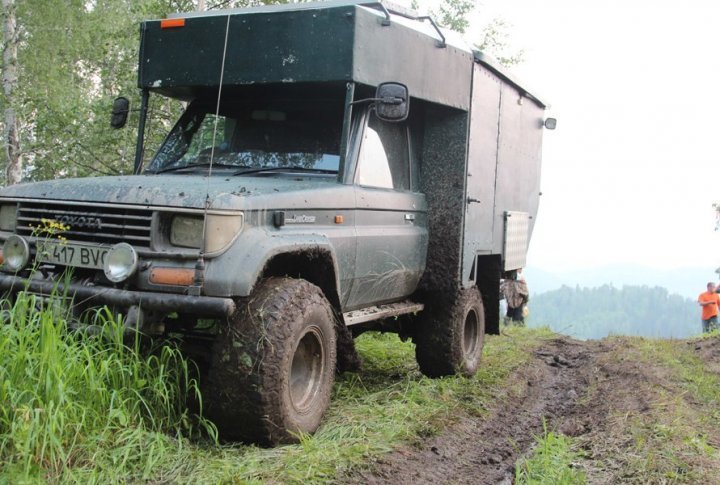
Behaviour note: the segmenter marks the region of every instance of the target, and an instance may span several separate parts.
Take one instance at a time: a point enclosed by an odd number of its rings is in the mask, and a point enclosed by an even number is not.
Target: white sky
[[[502,17],[511,24],[510,39],[514,47],[525,50],[525,63],[512,69],[519,78],[553,105],[547,115],[558,118],[558,130],[545,132],[544,143],[541,205],[529,255],[529,265],[550,270],[570,270],[616,263],[636,263],[659,268],[691,266],[720,267],[720,232],[714,232],[713,202],[720,199],[720,120],[720,52],[720,1],[708,0],[481,0],[468,41],[480,41],[471,32],[492,17]]]

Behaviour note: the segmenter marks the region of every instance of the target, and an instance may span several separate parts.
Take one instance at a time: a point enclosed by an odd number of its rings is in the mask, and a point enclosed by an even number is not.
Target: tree
[[[510,66],[520,64],[523,60],[524,54],[523,50],[512,52],[510,49],[508,26],[506,21],[500,18],[494,18],[483,29],[481,33],[482,40],[475,46],[481,51],[490,53],[497,58],[500,63],[506,66]]]
[[[20,182],[22,162],[19,143],[17,118],[14,103],[18,83],[17,68],[17,51],[18,41],[15,6],[15,0],[2,0],[3,12],[3,58],[2,63],[3,77],[2,75],[4,103],[3,138],[7,162],[5,174],[5,179],[8,184],[14,184]]]
[[[696,302],[676,294],[669,294],[665,288],[641,286],[624,286],[621,290],[609,284],[594,288],[571,288],[564,286],[559,289],[533,296],[529,304],[531,314],[530,319],[530,326],[548,326],[559,332],[583,338],[601,338],[611,334],[636,335],[655,337],[686,337],[700,333],[699,314]]]
[[[490,20],[488,24],[483,27],[480,33],[480,41],[474,44],[475,48],[492,55],[503,65],[510,66],[522,63],[524,53],[522,50],[513,52],[510,47],[508,30],[509,26],[503,18],[495,18]],[[443,0],[436,10],[429,8],[429,15],[437,19],[440,25],[460,33],[465,33],[470,24],[469,17],[475,9],[476,2],[472,0]],[[419,10],[421,6],[419,0],[413,0],[412,9]]]
[[[475,4],[475,0],[445,0],[439,5],[437,13],[433,16],[437,18],[439,23],[447,28],[464,34],[469,25],[468,15],[474,10]]]

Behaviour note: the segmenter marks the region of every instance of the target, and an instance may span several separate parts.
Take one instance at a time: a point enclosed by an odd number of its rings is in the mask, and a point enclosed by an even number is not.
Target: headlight
[[[14,232],[16,228],[17,216],[17,204],[4,204],[0,206],[0,230],[10,232]]]
[[[207,219],[205,253],[212,253],[220,251],[226,248],[240,231],[243,225],[243,215],[238,213],[228,215],[212,213],[207,215]],[[173,217],[170,229],[170,243],[175,246],[202,249],[203,223],[203,216],[178,215]]]
[[[173,217],[170,232],[170,241],[172,245],[176,246],[194,248],[200,249],[202,245],[203,218],[194,216],[180,215]]]
[[[105,257],[104,268],[105,275],[111,282],[118,283],[124,281],[135,273],[138,263],[138,258],[135,249],[130,245],[126,243],[118,243],[112,247]]]
[[[9,270],[15,272],[19,271],[24,268],[28,261],[30,254],[29,245],[25,239],[16,235],[11,235],[5,242],[3,246],[3,251],[4,267]]]

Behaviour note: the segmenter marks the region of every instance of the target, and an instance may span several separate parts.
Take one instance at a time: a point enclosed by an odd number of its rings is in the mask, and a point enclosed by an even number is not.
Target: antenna
[[[201,247],[195,267],[195,272],[193,284],[188,290],[188,294],[195,296],[200,296],[204,280],[204,268],[205,270],[204,258],[206,247],[207,217],[209,208],[211,203],[210,196],[210,183],[214,159],[218,121],[224,79],[224,75],[228,41],[229,36],[230,14],[227,19],[220,74],[216,106],[209,166],[207,176],[206,196],[204,206]]]

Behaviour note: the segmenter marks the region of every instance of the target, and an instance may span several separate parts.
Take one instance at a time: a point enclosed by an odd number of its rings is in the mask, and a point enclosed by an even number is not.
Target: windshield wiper
[[[326,174],[337,174],[337,170],[322,169],[316,168],[312,168],[297,166],[287,166],[285,167],[267,167],[251,168],[237,171],[232,174],[233,176],[240,175],[253,174],[265,172],[299,171]]]
[[[165,168],[154,171],[149,173],[158,174],[165,173],[187,169],[205,168],[209,168],[211,165],[209,162],[205,162],[201,163],[195,163],[182,166],[170,167]],[[213,168],[242,168],[243,166],[236,165],[230,164],[212,163]]]

